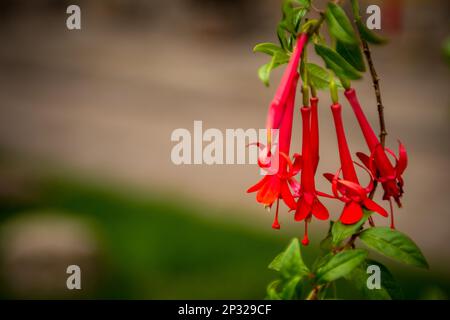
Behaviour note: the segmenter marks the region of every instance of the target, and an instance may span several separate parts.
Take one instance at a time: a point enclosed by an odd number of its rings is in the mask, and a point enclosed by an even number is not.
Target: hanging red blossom
[[[294,220],[299,221],[305,221],[305,234],[302,241],[303,245],[307,245],[309,243],[308,232],[308,225],[313,215],[320,220],[325,220],[329,218],[329,213],[326,207],[322,204],[318,198],[319,193],[316,190],[314,178],[314,160],[311,145],[311,131],[310,127],[311,117],[311,108],[303,106],[301,110],[303,130],[302,149],[302,160],[301,183]]]
[[[375,134],[366,117],[362,109],[358,100],[354,89],[350,88],[344,92],[351,106],[358,121],[370,151],[370,156],[359,152],[357,155],[363,163],[371,172],[382,185],[384,190],[383,200],[387,200],[394,199],[399,207],[401,207],[401,203],[400,199],[403,194],[403,190],[404,182],[402,176],[407,166],[407,155],[405,147],[399,141],[399,154],[398,159],[393,152],[387,148],[383,148],[378,138]],[[395,167],[391,162],[388,157],[388,153],[395,158]],[[393,218],[391,214],[391,227],[394,227]]]
[[[278,160],[278,172],[270,172],[261,180],[256,184],[248,189],[247,192],[257,192],[256,198],[258,202],[270,207],[277,201],[275,217],[272,227],[276,229],[281,228],[278,220],[279,202],[280,197],[290,209],[295,209],[296,205],[295,201],[290,189],[289,185],[296,189],[298,183],[292,178],[300,171],[300,164],[299,157],[295,155],[296,162],[291,163],[289,156],[296,89],[299,77],[298,70],[299,61],[305,44],[308,38],[306,34],[301,34],[299,37],[287,67],[284,73],[273,100],[270,105],[266,123],[266,127],[268,135],[267,140],[267,147],[262,147],[262,153],[258,161],[260,168],[266,168],[271,166],[270,160],[273,156],[271,152],[272,140],[271,129],[279,129]]]
[[[373,190],[372,175],[369,185],[364,189],[359,182],[346,138],[342,118],[342,108],[340,104],[336,103],[331,106],[335,126],[341,164],[341,168],[335,175],[329,174],[324,175],[332,184],[333,193],[335,197],[346,203],[339,220],[344,224],[353,224],[359,221],[363,216],[363,208],[376,212],[383,216],[387,217],[389,213],[367,196]],[[341,170],[344,179],[338,178]]]

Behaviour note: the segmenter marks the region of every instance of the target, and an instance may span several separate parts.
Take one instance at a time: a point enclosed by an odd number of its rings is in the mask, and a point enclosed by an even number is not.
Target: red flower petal
[[[296,203],[289,189],[288,184],[284,181],[281,185],[281,196],[287,206],[292,210],[294,210],[296,207]]]
[[[344,224],[353,224],[359,221],[363,216],[363,211],[359,203],[352,201],[346,204],[340,218],[340,221]]]
[[[372,200],[368,198],[366,198],[363,202],[364,206],[369,210],[376,212],[385,217],[388,217],[388,212],[382,207]]]
[[[247,193],[251,193],[259,190],[267,181],[267,178],[270,176],[265,176],[264,178],[259,181],[259,182],[252,186],[247,190]]]
[[[329,218],[329,213],[326,207],[316,198],[312,208],[312,212],[315,217],[320,220],[325,220]]]
[[[297,205],[297,209],[294,217],[295,221],[301,221],[308,217],[311,211],[311,207],[303,197],[298,201]]]
[[[407,166],[408,159],[406,150],[403,144],[399,141],[399,158],[398,163],[396,168],[397,172],[397,176],[401,176],[401,175],[405,170]]]
[[[361,152],[357,152],[356,154],[357,156],[364,165],[365,166],[366,166],[369,170],[371,166],[370,163],[371,162],[370,157],[365,154]]]
[[[365,189],[358,184],[347,180],[343,180],[341,179],[337,181],[339,182],[338,183],[344,186],[351,191],[357,194],[362,198],[364,198],[366,195]]]
[[[258,192],[257,197],[257,201],[260,203],[268,205],[272,204],[279,196],[280,192],[280,182],[278,177],[274,176],[268,176],[272,179],[269,179],[267,183],[263,185],[261,189]]]

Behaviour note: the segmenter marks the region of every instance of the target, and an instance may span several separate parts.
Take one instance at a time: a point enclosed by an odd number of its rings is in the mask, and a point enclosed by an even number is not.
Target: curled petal
[[[402,175],[405,170],[407,166],[408,159],[406,149],[403,144],[399,141],[399,159],[396,168],[397,175],[398,177]]]
[[[343,211],[341,216],[340,219],[343,224],[353,224],[359,221],[363,216],[363,211],[359,203],[352,201],[346,204]]]
[[[366,193],[370,193],[373,189],[374,187],[374,183],[373,185],[374,178],[371,172],[366,168],[360,164],[356,162],[354,162],[356,165],[366,171],[369,175],[370,180],[369,181],[368,185],[364,188],[366,192]]]
[[[331,173],[324,173],[323,175],[331,184],[333,181],[334,175]]]
[[[254,145],[258,147],[260,152],[259,153],[257,163],[258,161],[258,166],[261,168],[270,168],[271,166],[271,151],[263,144],[259,142],[253,142],[255,143],[251,143],[247,144],[247,148]]]
[[[364,206],[369,210],[376,212],[385,217],[388,217],[388,212],[382,207],[372,200],[368,198],[366,198],[363,202]]]
[[[357,156],[366,168],[370,168],[370,157],[365,154],[361,152],[357,152],[356,154]]]
[[[335,175],[331,178],[332,188],[332,190],[334,197],[344,202],[346,202],[350,200],[345,194],[345,190],[344,186],[338,183],[339,179],[339,175],[341,170],[340,168]],[[339,193],[342,195],[341,197],[339,194]]]

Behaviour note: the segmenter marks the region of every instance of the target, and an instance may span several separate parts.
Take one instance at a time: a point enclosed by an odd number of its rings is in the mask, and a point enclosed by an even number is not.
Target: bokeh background
[[[264,298],[266,284],[276,275],[265,268],[292,236],[300,236],[304,229],[283,208],[280,231],[271,230],[272,217],[244,191],[260,177],[255,165],[174,165],[170,159],[172,130],[179,128],[192,130],[194,120],[202,120],[204,128],[261,128],[274,87],[265,88],[257,78],[256,69],[268,60],[267,56],[252,53],[252,48],[257,42],[276,41],[275,26],[280,17],[280,2],[275,0],[107,0],[99,1],[1,0],[0,8],[0,298],[139,298],[143,299],[190,298]],[[382,6],[382,32],[390,38],[389,44],[374,49],[374,57],[380,77],[388,130],[388,145],[395,150],[397,137],[406,144],[410,158],[403,209],[397,211],[397,228],[412,237],[423,250],[431,265],[431,271],[421,271],[386,261],[403,287],[407,298],[448,298],[450,290],[449,211],[449,66],[442,50],[449,33],[449,1],[373,0],[362,3]],[[338,160],[328,98],[324,93],[320,107],[321,161],[318,172],[336,171]],[[378,126],[375,100],[369,77],[355,84],[371,122]],[[344,117],[353,152],[366,149],[353,115],[347,107]],[[70,291],[65,288],[66,269],[69,264],[78,264],[82,271],[82,291]],[[69,31],[66,27],[66,9],[69,4],[79,4],[82,14],[82,31]],[[304,250],[307,261],[312,259],[327,227],[326,223],[313,222],[312,227],[312,244]],[[296,118],[293,149],[300,150],[300,121]],[[349,284],[342,283],[341,297],[358,297]],[[339,214],[340,204],[329,202],[334,218]],[[327,182],[319,178],[318,185],[321,190],[329,188]],[[273,75],[273,84],[281,77],[278,69]],[[325,1],[316,1],[316,6],[323,7]]]

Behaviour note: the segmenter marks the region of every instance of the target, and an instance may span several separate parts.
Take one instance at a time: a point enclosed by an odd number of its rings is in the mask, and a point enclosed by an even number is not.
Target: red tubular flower
[[[311,108],[311,151],[313,160],[313,164],[314,174],[317,170],[319,159],[319,138],[318,115],[318,98],[313,96],[310,100]]]
[[[323,175],[333,184],[333,192],[336,197],[345,203],[343,211],[339,220],[344,224],[353,224],[359,221],[363,216],[363,207],[376,212],[384,216],[389,216],[383,208],[367,197],[367,194],[373,189],[372,176],[368,187],[364,188],[360,185],[354,166],[346,139],[342,118],[342,109],[341,105],[336,103],[331,106],[335,126],[341,164],[341,168],[335,175],[329,174]],[[343,179],[339,179],[339,174],[342,169]],[[338,191],[343,195],[339,196]]]
[[[268,146],[262,151],[265,152],[264,158],[271,158],[271,129],[280,129],[278,150],[279,158],[278,173],[267,175],[256,184],[248,189],[247,192],[257,192],[256,198],[258,202],[270,207],[277,201],[275,217],[272,227],[276,230],[280,228],[278,220],[279,200],[281,197],[290,209],[295,209],[296,205],[294,198],[290,190],[289,185],[295,187],[297,183],[293,178],[299,171],[299,157],[295,155],[296,160],[293,165],[289,158],[293,116],[296,89],[299,76],[298,71],[299,62],[304,46],[308,39],[307,34],[302,33],[299,37],[295,47],[274,98],[269,108],[266,124],[268,135]],[[268,167],[267,162],[258,160],[260,167]]]
[[[345,95],[353,110],[358,121],[370,151],[370,157],[362,153],[357,153],[357,155],[364,164],[372,173],[382,185],[384,190],[383,200],[387,200],[394,199],[400,208],[401,206],[400,199],[403,193],[403,180],[402,175],[407,166],[407,155],[405,147],[399,141],[399,155],[398,159],[392,151],[382,146],[369,123],[362,109],[358,100],[354,89],[350,88],[345,91]],[[387,153],[395,157],[396,163],[394,167],[388,157]],[[394,227],[392,220],[391,227]],[[393,219],[392,214],[391,219]]]
[[[314,177],[314,161],[312,152],[310,124],[311,120],[311,110],[307,107],[302,107],[301,109],[303,130],[302,153],[302,159],[303,165],[301,173],[301,185],[295,215],[295,220],[300,221],[305,220],[305,234],[301,244],[306,245],[309,243],[307,225],[313,214],[317,219],[324,220],[328,219],[329,215],[328,211],[324,205],[318,200],[318,192],[316,191]]]
[[[288,156],[290,149],[290,145],[294,106],[296,85],[292,85],[291,95],[289,97],[285,113],[280,127],[279,142],[278,146],[279,162],[278,171],[276,174],[266,175],[256,184],[246,191],[250,193],[258,190],[256,198],[258,202],[270,207],[274,202],[281,197],[290,209],[294,209],[296,205],[293,197],[289,188],[289,180],[299,171],[298,162],[292,164]],[[274,223],[272,228],[279,229],[278,216],[278,211],[277,209]],[[298,80],[298,75],[295,79]]]
[[[308,35],[306,33],[302,33],[298,38],[298,40],[282,78],[271,103],[269,107],[266,123],[266,128],[268,131],[268,143],[270,146],[270,129],[277,129],[280,127],[286,107],[286,103],[288,99],[289,93],[293,83],[297,84],[298,76],[298,66],[303,49],[308,39]]]

